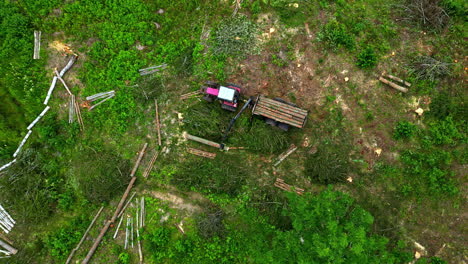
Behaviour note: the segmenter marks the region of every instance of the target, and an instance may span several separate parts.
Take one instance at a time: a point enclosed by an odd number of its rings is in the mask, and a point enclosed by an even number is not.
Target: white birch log
[[[115,90],[110,90],[112,91],[104,92],[96,94],[86,97],[86,100],[89,101],[95,101],[93,100],[108,96],[111,94],[115,93]]]
[[[118,217],[121,217],[124,212],[132,200],[136,193],[135,191],[131,196],[128,201],[124,206],[118,215]]]
[[[15,152],[14,151],[13,157],[15,158],[19,153],[29,137],[31,135],[32,131],[30,129],[23,139]]]
[[[2,250],[0,250],[0,253],[2,253],[8,256],[8,255],[12,254],[8,251]]]
[[[57,77],[62,83],[69,94],[71,96],[73,95],[69,88],[63,79],[59,74],[57,70],[58,69],[54,69],[54,71]]]
[[[64,77],[62,76],[72,67],[78,56],[74,54],[73,53],[72,57],[65,67],[60,71],[60,77]]]
[[[127,217],[126,227],[126,231],[125,242],[124,249],[127,249],[128,244],[129,230],[129,219],[131,218]]]
[[[57,80],[57,76],[54,76],[52,80],[52,82],[47,94],[46,98],[44,102],[44,105],[47,105],[49,101],[53,91],[55,88]]]
[[[134,235],[133,237],[134,231],[134,221],[132,217],[131,219],[131,247],[134,248]]]
[[[121,225],[123,221],[123,217],[122,216],[117,227],[114,235],[113,238],[114,240],[116,238]]]
[[[96,107],[109,99],[110,99],[116,95],[114,94],[113,94],[108,97],[104,99],[98,103],[90,107],[89,111],[90,109],[90,111]]]
[[[1,246],[11,253],[11,254],[15,254],[19,251],[18,250],[14,248],[2,240],[0,238],[0,246]]]
[[[75,110],[75,96],[73,95],[71,95],[69,103],[69,123],[73,123],[74,122]]]
[[[139,222],[138,218],[142,219],[141,218],[142,211],[140,209],[140,215],[138,215],[138,208],[137,211],[137,215],[136,213],[137,223],[137,231],[136,229],[137,239],[138,251],[139,255],[140,263],[143,263],[143,257],[142,252],[141,245],[139,237],[140,237],[139,232],[139,227],[138,229],[139,224],[141,227],[141,220]]]
[[[34,50],[33,59],[40,59],[40,45],[41,35],[41,31],[34,31],[34,39],[35,37],[34,44]]]
[[[40,114],[27,128],[29,130],[31,130],[34,126],[47,112],[50,108],[51,107],[47,106],[45,108]]]
[[[296,150],[297,150],[297,148],[293,143],[288,150],[284,153],[280,155],[278,161],[273,165],[276,167],[278,165],[286,158]]]
[[[12,165],[12,164],[16,162],[16,159],[15,159],[10,162],[6,164],[1,167],[0,166],[0,171],[1,171],[7,168]]]

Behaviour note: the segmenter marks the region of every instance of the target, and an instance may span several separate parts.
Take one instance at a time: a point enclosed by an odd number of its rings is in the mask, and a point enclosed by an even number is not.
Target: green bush
[[[317,36],[317,40],[323,42],[330,48],[335,51],[342,47],[350,50],[354,49],[355,45],[355,41],[354,36],[350,34],[347,30],[345,25],[340,23],[335,20],[330,20],[321,30]]]
[[[416,126],[413,124],[407,121],[399,121],[396,126],[394,130],[393,138],[398,140],[401,139],[406,139],[411,138],[416,131]]]
[[[462,134],[459,132],[457,127],[451,116],[449,116],[444,120],[440,120],[430,123],[429,128],[429,134],[430,140],[433,144],[440,145],[452,145],[452,146],[456,144],[458,140],[464,138]]]
[[[318,147],[317,153],[308,155],[308,156],[305,162],[305,175],[314,182],[322,184],[331,184],[345,181],[347,175],[350,171],[350,165],[347,151],[343,151],[342,146],[333,144],[323,144]]]
[[[375,51],[372,47],[368,46],[367,46],[358,54],[357,58],[356,65],[361,68],[366,69],[375,67],[377,65],[378,57]]]
[[[43,242],[46,249],[50,255],[58,259],[64,259],[69,253],[76,245],[80,239],[88,224],[85,217],[81,216],[73,219],[68,223],[58,229],[52,233],[46,236]]]

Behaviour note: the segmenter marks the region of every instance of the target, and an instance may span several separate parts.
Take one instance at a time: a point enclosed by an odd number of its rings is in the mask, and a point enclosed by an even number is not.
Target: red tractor
[[[207,81],[203,87],[202,85],[202,93],[205,93],[204,99],[209,102],[213,102],[214,100],[218,100],[221,104],[221,108],[234,112],[237,108],[240,97],[240,93],[241,89],[238,85],[233,84],[229,84],[221,85],[215,82]]]

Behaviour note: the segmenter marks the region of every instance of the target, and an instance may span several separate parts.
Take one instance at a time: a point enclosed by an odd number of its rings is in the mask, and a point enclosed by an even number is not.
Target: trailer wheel
[[[234,112],[236,111],[236,108],[222,103],[221,106],[221,108],[229,111]]]
[[[270,118],[266,118],[265,120],[265,124],[266,123],[272,126],[276,126],[277,124],[278,123],[274,120]]]
[[[202,98],[205,100],[210,103],[211,103],[215,100],[214,99],[213,97],[209,95],[206,95]]]
[[[277,127],[282,130],[286,132],[288,131],[290,126],[289,125],[284,123],[278,122]]]
[[[206,80],[205,85],[209,87],[218,88],[219,86],[219,84],[212,81],[207,81]]]

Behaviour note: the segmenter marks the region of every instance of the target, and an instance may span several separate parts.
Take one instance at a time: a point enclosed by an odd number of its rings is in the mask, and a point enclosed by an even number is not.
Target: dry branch
[[[136,193],[135,191],[128,200],[124,207],[122,209],[118,216],[118,218],[121,217],[124,212],[132,200]]]
[[[78,122],[80,126],[80,130],[84,131],[84,125],[83,120],[81,114],[80,107],[77,101],[75,99],[75,110],[77,117]]]
[[[71,96],[73,95],[69,88],[63,79],[60,75],[56,68],[55,67],[54,71],[56,75],[56,76],[62,83],[69,94]]]
[[[111,219],[106,222],[99,235],[95,240],[93,244],[82,263],[84,264],[88,263],[99,245],[107,231],[112,223],[114,223],[123,206],[126,199],[136,180],[135,174],[142,159],[148,145],[149,144],[145,143],[139,154],[138,158],[133,169],[130,175],[132,178],[129,183],[126,190],[123,195]]]
[[[116,238],[121,225],[123,221],[123,217],[121,217],[118,225],[117,226],[116,230],[114,234],[113,239],[114,239]]]
[[[187,93],[180,96],[180,99],[183,100],[190,98],[193,96],[200,94],[200,91],[195,91],[193,92]]]
[[[383,78],[384,77],[379,77],[379,79],[381,82],[386,84],[393,88],[405,93],[408,92],[408,89],[399,85],[396,84],[390,81]]]
[[[71,252],[66,262],[66,264],[70,263],[71,260],[77,250],[78,250],[85,239],[87,235],[97,219],[104,208],[105,207],[101,207],[100,209],[95,216],[85,232],[82,237],[78,244]]]
[[[155,117],[156,127],[158,135],[158,145],[161,146],[161,140],[160,125],[159,116],[157,100],[155,98],[155,115],[156,115]]]

